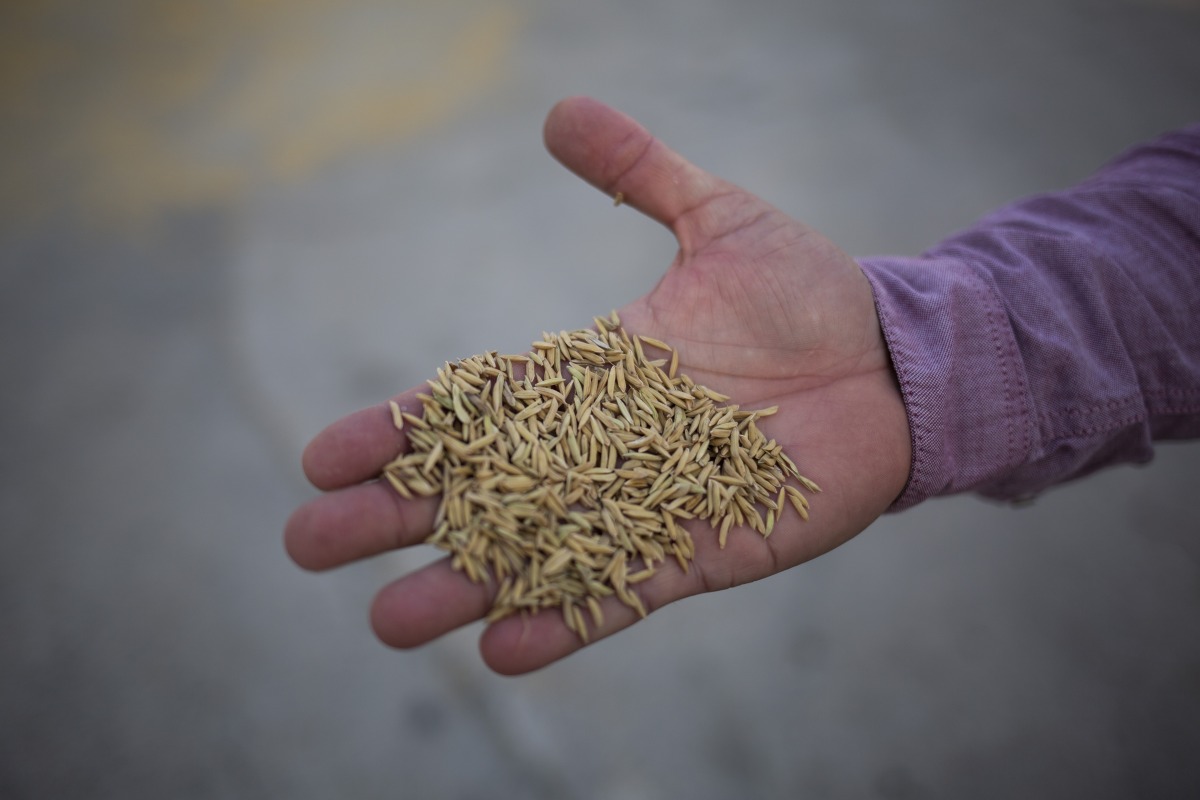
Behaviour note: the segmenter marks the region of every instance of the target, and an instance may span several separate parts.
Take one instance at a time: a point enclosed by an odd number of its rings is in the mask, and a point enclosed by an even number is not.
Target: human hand
[[[696,556],[687,573],[668,560],[652,578],[633,587],[649,611],[691,595],[751,582],[797,565],[841,545],[876,519],[900,493],[908,477],[911,449],[906,416],[879,325],[870,286],[856,263],[828,240],[754,196],[691,165],[626,116],[586,97],[557,104],[545,123],[545,140],[550,153],[582,178],[670,228],[679,241],[679,253],[655,289],[618,311],[626,330],[665,341],[678,350],[680,372],[723,394],[746,410],[778,404],[779,412],[758,424],[825,491],[814,499],[810,521],[782,513],[770,538],[735,527],[722,551],[715,531],[701,521],[690,521]],[[403,499],[377,479],[383,466],[406,448],[405,434],[395,429],[387,404],[350,414],[321,432],[304,451],[304,473],[325,494],[300,507],[288,522],[284,538],[289,554],[303,568],[321,570],[421,542],[431,532],[437,502],[434,498]],[[446,557],[381,589],[371,608],[372,626],[383,643],[406,648],[423,644],[487,614],[494,586],[471,583]],[[554,611],[492,622],[480,638],[483,660],[495,671],[512,675],[540,668],[579,649],[584,644]],[[637,621],[637,612],[611,598],[604,602],[604,624],[588,633],[594,642]],[[417,408],[414,388],[394,399],[404,408]]]

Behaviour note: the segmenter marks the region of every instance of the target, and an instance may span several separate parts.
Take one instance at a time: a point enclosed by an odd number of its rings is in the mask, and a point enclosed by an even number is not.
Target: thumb
[[[589,183],[624,202],[673,230],[685,251],[695,249],[720,232],[705,229],[702,215],[695,215],[712,200],[731,194],[745,195],[740,189],[696,167],[659,141],[633,119],[591,98],[575,97],[560,101],[550,112],[543,127],[546,147],[558,161]]]

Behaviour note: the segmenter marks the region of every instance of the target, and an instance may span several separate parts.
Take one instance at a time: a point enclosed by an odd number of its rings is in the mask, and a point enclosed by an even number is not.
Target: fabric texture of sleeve
[[[1051,486],[1117,463],[1149,461],[1154,440],[1200,437],[1200,128],[1198,124],[1132,149],[1085,182],[1067,191],[1035,196],[999,210],[917,258],[879,257],[859,261],[870,282],[905,404],[912,438],[913,459],[909,482],[891,510],[905,509],[933,496],[971,490],[1004,501],[1028,499]]]

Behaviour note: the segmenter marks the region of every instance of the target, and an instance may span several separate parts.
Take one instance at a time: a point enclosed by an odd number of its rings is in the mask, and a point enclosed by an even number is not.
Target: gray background
[[[1200,5],[1193,1],[1077,0],[1066,2],[659,0],[650,3],[440,2],[88,2],[7,3],[0,13],[0,426],[0,798],[40,797],[746,798],[1194,797],[1200,794],[1200,526],[1194,504],[1200,453],[1196,445],[1163,446],[1153,466],[1115,469],[1015,510],[960,496],[881,520],[840,551],[764,582],[670,607],[632,630],[529,677],[501,679],[479,666],[473,627],[416,652],[389,652],[370,636],[365,608],[379,585],[430,555],[398,554],[317,577],[300,572],[284,556],[279,535],[290,509],[312,495],[298,472],[299,450],[328,421],[426,378],[440,362],[490,348],[521,349],[542,330],[577,326],[647,290],[674,253],[668,234],[578,182],[541,151],[540,121],[558,97],[587,92],[626,110],[698,164],[756,191],[857,254],[917,252],[996,205],[1024,194],[1071,184],[1135,141],[1200,117]]]

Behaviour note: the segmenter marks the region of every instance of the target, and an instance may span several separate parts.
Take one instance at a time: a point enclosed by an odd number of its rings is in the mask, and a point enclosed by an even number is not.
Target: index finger
[[[422,406],[417,396],[420,388],[414,388],[392,398],[389,402],[357,411],[333,423],[317,434],[305,449],[302,458],[302,467],[307,478],[316,488],[327,491],[353,485],[377,477],[387,463],[408,450],[407,436],[395,424],[391,403],[395,403],[402,412],[421,416]]]

